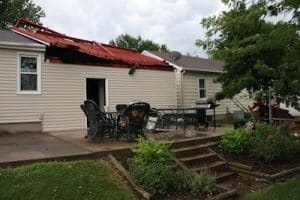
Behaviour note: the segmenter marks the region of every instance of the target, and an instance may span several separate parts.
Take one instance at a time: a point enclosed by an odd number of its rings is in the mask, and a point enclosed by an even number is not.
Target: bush
[[[129,164],[129,170],[138,184],[155,195],[160,196],[164,195],[169,189],[180,187],[179,182],[180,184],[180,175],[173,166],[172,157],[167,145],[144,139],[140,137],[138,147],[133,150],[136,154]]]
[[[234,129],[237,129],[242,128],[246,125],[247,121],[246,119],[241,119],[237,120],[234,120],[233,125],[234,125]]]
[[[294,142],[291,141],[287,135],[278,129],[275,128],[270,125],[266,124],[261,124],[263,125],[258,126],[254,132],[254,136],[250,139],[251,151],[250,153],[255,157],[262,159],[267,162],[270,162],[276,160],[285,159],[291,157],[295,152],[292,150],[296,147],[295,146]]]
[[[232,153],[239,154],[244,154],[249,152],[250,143],[249,145],[249,143],[251,135],[250,131],[246,129],[240,128],[238,129],[227,131],[224,133],[226,134],[222,136],[220,146],[221,144],[221,147],[228,151]]]
[[[183,180],[183,188],[184,188],[190,192],[191,192],[192,195],[196,195],[200,193],[201,192],[206,193],[206,194],[212,191],[212,190],[215,185],[215,179],[209,175],[209,174],[206,170],[199,173],[189,174],[184,175]]]

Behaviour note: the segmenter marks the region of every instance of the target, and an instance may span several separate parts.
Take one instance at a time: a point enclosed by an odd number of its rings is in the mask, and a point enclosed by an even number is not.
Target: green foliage
[[[67,200],[72,199],[76,200],[89,199],[106,199],[117,200],[121,199],[125,200],[134,199],[133,194],[125,188],[118,178],[114,176],[112,171],[100,162],[94,161],[81,161],[79,162],[54,162],[34,164],[10,169],[0,169],[0,199],[31,200],[39,199],[48,200]]]
[[[173,166],[171,155],[167,145],[148,140],[139,137],[139,146],[133,150],[136,154],[129,164],[129,170],[135,179],[137,183],[155,195],[161,196],[165,194],[169,189],[176,188],[180,187],[180,175]]]
[[[43,9],[39,6],[30,0],[1,0],[0,3],[0,29],[9,29],[18,19],[23,18],[29,20],[33,22],[38,23],[40,22],[40,18],[45,17],[45,14]]]
[[[289,158],[295,154],[294,150],[295,146],[294,142],[291,141],[287,135],[278,129],[275,128],[270,125],[266,124],[261,124],[263,125],[258,126],[254,132],[253,136],[250,140],[251,147],[251,151],[250,153],[255,157],[260,158],[267,162],[270,162],[276,160],[285,159]]]
[[[234,120],[233,125],[234,125],[234,129],[243,128],[247,122],[247,120],[245,119],[240,119],[238,120]]]
[[[191,192],[192,195],[196,195],[202,192],[206,194],[207,194],[210,192],[211,192],[215,185],[215,179],[211,176],[210,175],[206,169],[205,171],[204,171],[197,173],[189,174],[185,174],[183,177],[183,188],[184,188],[190,192]]]
[[[239,154],[244,154],[249,152],[250,144],[250,140],[251,134],[249,130],[241,128],[237,129],[231,130],[225,132],[225,135],[223,135],[220,143],[221,147],[228,151],[232,153]]]
[[[296,200],[300,199],[300,176],[297,176],[292,179],[290,179],[283,183],[277,183],[261,191],[249,194],[240,199],[245,200]]]
[[[159,44],[152,41],[148,39],[142,39],[141,36],[135,37],[128,34],[121,34],[115,40],[111,40],[110,39],[109,44],[119,46],[119,47],[135,49],[139,52],[141,52],[144,50],[148,50],[165,52],[169,52],[169,50],[166,45],[167,44]]]
[[[208,52],[212,58],[224,61],[224,73],[220,74],[217,81],[222,83],[222,91],[216,95],[218,99],[223,98],[232,97],[241,91],[246,88],[250,93],[258,91],[267,91],[270,85],[277,97],[277,101],[291,104],[297,108],[299,105],[297,98],[300,94],[300,36],[299,32],[300,28],[300,15],[299,0],[294,2],[286,0],[272,1],[259,0],[257,1],[235,0],[222,0],[229,9],[216,16],[212,16],[202,19],[201,25],[206,29],[206,38],[201,40],[196,40],[196,45],[202,48]],[[286,14],[288,12],[292,13],[290,19]],[[285,20],[279,20],[285,15]]]

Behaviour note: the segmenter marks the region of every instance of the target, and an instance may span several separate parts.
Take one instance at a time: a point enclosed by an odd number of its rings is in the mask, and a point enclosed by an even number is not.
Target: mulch
[[[300,166],[300,156],[298,156],[292,159],[275,161],[268,163],[266,163],[263,161],[248,155],[238,155],[230,153],[215,145],[212,148],[215,152],[219,154],[228,161],[231,162],[235,162],[247,165],[252,167],[253,170],[256,171],[263,173],[270,174],[274,174],[282,171],[285,170],[291,169]]]
[[[247,177],[243,177],[238,175],[237,176],[225,182],[225,184],[231,188],[235,189],[238,192],[239,196],[242,196],[249,193],[259,191],[270,185],[271,184],[267,182],[259,179],[255,179]]]

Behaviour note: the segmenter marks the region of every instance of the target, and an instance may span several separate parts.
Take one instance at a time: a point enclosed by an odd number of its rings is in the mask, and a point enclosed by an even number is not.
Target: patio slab
[[[6,134],[0,136],[0,163],[8,163],[18,161],[22,161],[38,159],[58,157],[73,155],[87,154],[91,152],[89,150],[74,144],[65,141],[47,134],[39,133],[21,133],[19,134]]]
[[[79,146],[90,151],[91,152],[97,152],[115,150],[127,148],[135,146],[138,143],[134,142],[130,142],[130,143],[126,140],[121,139],[117,141],[115,138],[114,140],[107,138],[102,139],[104,140],[98,139],[94,140],[96,141],[84,139],[84,137],[86,134],[86,130],[73,130],[71,131],[67,131],[53,132],[48,134],[50,135],[64,141],[74,145]]]
[[[87,159],[96,158],[105,154],[124,151],[131,147],[136,146],[137,142],[129,142],[126,140],[118,140],[118,141],[110,139],[97,140],[93,141],[84,139],[87,130],[73,130],[71,131],[66,131],[46,133],[28,133],[10,134],[0,135],[0,166],[8,166],[24,164],[32,162],[46,161],[49,160]],[[166,139],[164,135],[178,134],[175,138],[171,139],[173,141],[184,139],[182,130],[170,130],[165,133],[161,133],[162,137],[157,134],[146,133],[147,137],[160,140]],[[197,132],[195,136],[218,135],[219,130],[215,131],[209,131],[201,132],[193,130],[193,131]],[[167,136],[168,140],[169,136]]]

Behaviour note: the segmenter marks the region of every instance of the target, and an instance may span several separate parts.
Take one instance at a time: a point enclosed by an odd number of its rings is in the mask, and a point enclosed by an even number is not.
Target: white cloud
[[[72,36],[106,43],[110,40],[115,38],[122,33],[127,33],[135,36],[139,35],[143,38],[152,40],[161,43],[165,43],[172,50],[177,50],[183,53],[192,53],[196,52],[202,56],[206,56],[204,52],[194,45],[195,40],[204,36],[204,31],[199,23],[201,18],[218,13],[225,8],[218,0],[201,1],[199,0],[100,0],[62,0],[58,1],[40,0],[34,0],[34,2],[41,6],[46,11],[46,16],[42,21],[45,26],[55,30]]]

